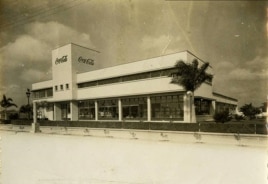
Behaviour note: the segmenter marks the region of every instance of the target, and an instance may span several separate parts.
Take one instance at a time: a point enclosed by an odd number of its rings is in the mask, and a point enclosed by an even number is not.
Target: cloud
[[[39,23],[41,22],[35,22],[26,26],[26,33],[20,36],[14,41],[1,48],[0,53],[1,65],[5,65],[2,67],[14,67],[19,68],[24,66],[29,67],[36,67],[32,64],[43,63],[50,60],[51,56],[51,50],[55,48],[59,45],[67,44],[72,42],[81,44],[86,46],[90,45],[92,49],[93,45],[88,34],[78,32],[71,28],[59,23],[55,22]]]
[[[46,78],[46,74],[47,74],[46,72],[35,69],[29,69],[24,71],[23,71],[20,76],[21,79],[28,82],[33,82],[34,80],[36,81],[40,81],[45,78]]]
[[[49,48],[48,45],[45,44],[30,35],[22,35],[12,43],[10,43],[6,46],[4,47],[2,51],[1,58],[2,61],[5,66],[18,67],[24,66],[26,63],[31,62],[40,62],[45,60],[43,59],[48,59],[49,57],[48,52],[47,52]]]
[[[268,66],[267,68],[268,58],[266,57],[262,57],[258,56],[252,60],[245,62],[245,64],[241,65],[234,64],[230,62],[226,62],[228,61],[218,63],[215,68],[217,76],[221,76],[221,80],[250,80],[250,81],[254,80],[267,79],[268,77]]]
[[[160,49],[164,50],[168,48],[168,47],[172,40],[173,41],[177,41],[181,39],[179,37],[175,38],[172,37],[174,36],[166,35],[162,35],[158,37],[146,36],[145,35],[142,39],[141,48],[146,50],[153,49]]]
[[[73,42],[89,47],[94,47],[89,34],[77,31],[70,27],[64,25],[57,22],[52,21],[47,23],[40,22],[36,22],[26,25],[23,34],[18,35],[15,40],[10,42],[4,46],[0,48],[0,57],[1,85],[0,94],[8,94],[9,96],[16,97],[16,101],[20,101],[22,96],[27,88],[30,88],[32,83],[51,79],[52,76],[51,71],[51,51],[58,46]],[[9,32],[1,32],[0,36],[7,37],[9,36]],[[18,86],[15,89],[14,86]]]
[[[53,21],[45,23],[37,22],[35,22],[30,24],[26,26],[26,31],[31,35],[36,38],[37,38],[42,42],[47,44],[54,47],[60,46],[71,42],[78,43],[89,47],[94,48],[94,46],[92,42],[91,43],[90,35],[85,33],[82,33],[78,32],[72,28],[59,23],[54,21]]]

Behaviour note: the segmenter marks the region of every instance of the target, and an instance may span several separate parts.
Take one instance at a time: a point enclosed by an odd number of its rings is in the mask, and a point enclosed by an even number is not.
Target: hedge
[[[99,128],[104,128],[127,129],[151,130],[179,131],[199,132],[228,133],[252,134],[267,134],[267,128],[266,124],[253,123],[249,123],[243,124],[244,123],[234,124],[229,124],[207,123],[181,123],[159,122],[145,122],[139,121],[135,122],[125,121],[53,121],[44,120],[38,121],[40,124],[40,126],[48,126],[71,127],[76,127]],[[12,120],[11,123],[15,125],[31,125],[32,120]]]

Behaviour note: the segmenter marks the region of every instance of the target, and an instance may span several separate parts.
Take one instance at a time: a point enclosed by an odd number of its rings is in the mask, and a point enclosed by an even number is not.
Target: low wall
[[[142,122],[138,121],[134,122],[128,121],[38,121],[40,124],[40,126],[45,126],[68,127],[76,127],[99,128],[123,129],[151,130],[175,131],[196,132],[203,132],[224,133],[228,133],[251,134],[267,134],[267,124],[261,123],[263,124],[257,123],[238,123],[234,124],[230,123],[223,124],[215,123],[179,123],[157,122]],[[31,125],[32,121],[22,120],[13,120],[11,123],[15,125]]]
[[[158,141],[166,141],[182,143],[184,144],[189,143],[213,144],[224,145],[248,146],[257,147],[267,147],[268,143],[268,135],[249,134],[227,133],[196,132],[176,131],[154,130],[128,129],[102,128],[75,127],[49,126],[41,126],[41,134],[65,135],[67,136],[71,135],[78,136],[110,138],[129,139],[137,140]],[[18,133],[21,132],[31,132],[32,127],[28,125],[14,125],[10,124],[0,126],[0,130],[6,131],[10,131]]]

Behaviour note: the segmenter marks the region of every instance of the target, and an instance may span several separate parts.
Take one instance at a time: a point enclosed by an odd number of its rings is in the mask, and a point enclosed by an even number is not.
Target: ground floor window
[[[152,120],[182,120],[183,118],[183,95],[161,95],[157,96],[152,96],[151,99],[151,112]]]
[[[78,103],[79,119],[83,119],[94,120],[95,118],[95,105],[94,101],[86,100],[88,101],[81,101]]]
[[[211,100],[201,99],[203,98],[196,98],[198,99],[194,99],[194,100],[196,115],[208,115],[210,114]]]
[[[226,111],[231,112],[235,111],[236,106],[231,104],[221,103],[222,102],[217,102],[216,105],[216,112],[221,112]]]
[[[122,99],[122,115],[123,119],[147,119],[147,99],[144,97],[138,97],[134,98],[128,98]]]
[[[112,99],[110,100],[99,100],[98,103],[98,119],[103,120],[111,120],[115,119],[117,120],[119,116],[118,107],[118,99]]]

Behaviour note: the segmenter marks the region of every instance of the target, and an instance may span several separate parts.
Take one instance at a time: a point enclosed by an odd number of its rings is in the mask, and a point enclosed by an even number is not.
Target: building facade
[[[52,51],[52,80],[40,82],[32,84],[33,98],[33,102],[37,109],[37,117],[43,119],[54,120],[109,121],[159,121],[188,122],[186,115],[189,110],[186,101],[186,92],[182,86],[171,84],[171,73],[175,71],[174,65],[178,60],[182,60],[186,62],[191,62],[196,58],[200,63],[204,62],[188,51],[186,51],[162,56],[100,69],[96,68],[103,62],[98,59],[101,53],[97,51],[74,44],[68,44]],[[213,91],[213,81],[207,81],[196,90],[194,95],[195,111],[198,119],[211,119],[215,112],[225,110],[234,111],[237,106],[237,100],[233,98],[222,95]],[[206,72],[213,74],[212,66]]]

